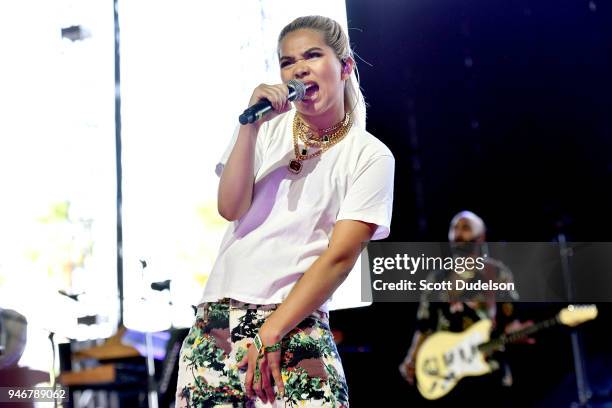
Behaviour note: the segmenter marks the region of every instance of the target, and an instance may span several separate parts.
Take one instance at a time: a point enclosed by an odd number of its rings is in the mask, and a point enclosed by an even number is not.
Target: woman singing
[[[218,212],[232,223],[225,234],[192,328],[181,349],[177,395],[177,407],[252,406],[348,407],[348,391],[342,365],[329,326],[328,314],[330,297],[348,275],[357,259],[363,242],[388,237],[392,211],[394,159],[388,148],[365,130],[365,106],[355,76],[355,61],[346,35],[338,23],[326,17],[309,16],[296,19],[284,28],[279,35],[278,50],[282,83],[277,85],[262,84],[255,88],[248,106],[266,98],[275,109],[256,123],[240,126],[217,168],[220,179],[218,194]],[[299,102],[289,103],[286,82],[292,78],[308,85],[305,98]]]

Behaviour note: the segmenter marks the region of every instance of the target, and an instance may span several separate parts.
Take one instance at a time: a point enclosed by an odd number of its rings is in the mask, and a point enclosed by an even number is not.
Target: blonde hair
[[[278,54],[280,54],[280,43],[287,34],[300,29],[309,29],[319,31],[323,36],[326,44],[333,49],[338,59],[343,62],[349,57],[355,60],[353,51],[350,46],[349,40],[339,23],[332,19],[327,17],[317,15],[298,17],[283,28],[279,35],[278,41],[279,49]],[[344,110],[350,114],[354,124],[365,129],[366,117],[366,106],[364,98],[359,85],[357,67],[355,62],[352,72],[345,85],[344,94]]]

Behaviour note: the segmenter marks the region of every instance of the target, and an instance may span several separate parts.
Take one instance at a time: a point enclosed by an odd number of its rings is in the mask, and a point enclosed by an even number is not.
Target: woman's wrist
[[[259,121],[257,121],[255,122],[243,125],[240,125],[243,127],[249,129],[250,132],[255,136],[257,136],[258,133],[262,123]]]
[[[264,346],[270,346],[277,343],[281,341],[283,334],[266,321],[259,330],[259,336]]]

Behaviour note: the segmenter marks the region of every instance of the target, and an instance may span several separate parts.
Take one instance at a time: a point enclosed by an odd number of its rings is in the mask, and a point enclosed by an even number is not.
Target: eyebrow
[[[302,53],[302,55],[304,55],[310,53],[314,51],[319,51],[323,52],[323,49],[319,47],[311,47]],[[287,56],[283,56],[278,60],[281,61],[281,62],[288,59],[290,60],[294,58],[293,57]]]

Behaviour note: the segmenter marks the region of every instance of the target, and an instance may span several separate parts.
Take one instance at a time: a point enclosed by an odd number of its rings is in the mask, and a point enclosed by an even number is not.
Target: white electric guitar
[[[592,319],[596,318],[598,311],[595,305],[574,306],[570,305],[559,312],[557,316],[512,333],[503,335],[491,341],[490,336],[492,321],[487,319],[479,321],[463,332],[458,333],[446,332],[438,332],[427,337],[417,352],[415,372],[418,389],[423,397],[430,400],[438,399],[449,393],[463,377],[484,375],[492,371],[490,364],[485,360],[485,356],[509,343],[515,342],[540,330],[549,328],[560,324],[573,327]]]

